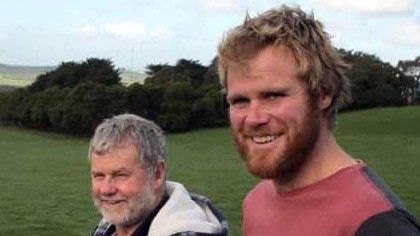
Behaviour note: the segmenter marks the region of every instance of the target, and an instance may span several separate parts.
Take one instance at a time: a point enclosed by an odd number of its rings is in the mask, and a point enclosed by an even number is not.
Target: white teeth
[[[268,136],[252,137],[252,140],[257,143],[260,144],[271,142],[277,139],[278,137],[278,135],[272,135]]]

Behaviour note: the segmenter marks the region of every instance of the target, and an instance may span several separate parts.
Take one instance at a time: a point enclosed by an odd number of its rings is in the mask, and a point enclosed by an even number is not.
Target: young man
[[[101,213],[103,218],[92,234],[94,236],[147,236],[192,235],[203,236],[218,235],[223,236],[228,235],[227,223],[219,210],[205,197],[189,193],[181,183],[166,181],[166,161],[167,157],[165,143],[162,131],[155,123],[134,115],[124,114],[106,120],[98,126],[91,141],[89,151],[89,158],[91,167],[92,185],[92,193],[94,204]]]
[[[228,32],[220,44],[218,50],[220,80],[226,91],[232,132],[239,153],[251,173],[263,179],[246,197],[243,204],[243,236],[278,236],[306,235],[317,236],[386,235],[420,235],[419,226],[390,190],[362,161],[354,159],[337,144],[333,133],[337,110],[350,98],[350,88],[348,78],[344,75],[348,67],[333,47],[321,23],[296,7],[283,6],[278,9],[268,11],[254,18],[247,17],[244,23]]]

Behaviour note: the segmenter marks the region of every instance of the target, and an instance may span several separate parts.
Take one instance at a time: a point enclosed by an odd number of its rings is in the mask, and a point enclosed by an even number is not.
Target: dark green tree
[[[400,83],[397,76],[398,72],[392,65],[383,62],[376,56],[360,52],[346,51],[341,48],[340,52],[344,57],[345,60],[350,63],[352,67],[349,73],[349,78],[351,79],[352,89],[352,95],[353,101],[347,109],[363,109],[375,107],[394,106],[398,106],[402,105],[402,99],[400,89]]]
[[[162,110],[165,112],[159,116],[157,120],[159,124],[163,126],[163,128],[169,131],[183,131],[191,129],[193,126],[191,123],[191,115],[193,103],[199,96],[193,86],[190,83],[182,81],[184,82],[173,82],[168,85],[165,90],[163,97],[162,106]]]
[[[202,65],[197,61],[196,60],[192,60],[180,59],[175,66],[175,70],[180,74],[184,75],[184,77],[188,78],[192,86],[197,89],[201,86],[203,82],[205,77],[204,76],[207,71],[207,67],[206,67]]]
[[[119,113],[123,113],[127,111],[125,88],[120,85],[108,86],[91,82],[89,83],[83,83],[78,85],[68,94],[67,98],[63,103],[63,118],[60,129],[69,133],[82,134],[91,133],[94,129],[103,119]]]
[[[116,69],[111,61],[107,59],[90,58],[81,63],[69,62],[63,62],[56,70],[48,72],[37,77],[35,81],[29,86],[29,90],[35,92],[44,90],[50,87],[57,86],[61,88],[68,87],[73,88],[80,83],[90,82],[108,85],[118,84],[121,79],[119,75],[119,71]]]

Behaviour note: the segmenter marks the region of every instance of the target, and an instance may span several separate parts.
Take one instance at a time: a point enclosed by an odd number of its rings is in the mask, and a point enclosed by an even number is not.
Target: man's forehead
[[[119,146],[115,146],[106,152],[104,153],[100,152],[96,152],[94,151],[91,156],[91,166],[96,165],[110,165],[121,166],[132,165],[137,162],[138,162],[138,156],[137,147],[133,145],[117,145]]]

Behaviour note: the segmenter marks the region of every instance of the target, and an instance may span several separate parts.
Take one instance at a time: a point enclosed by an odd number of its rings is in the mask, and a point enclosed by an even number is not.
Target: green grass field
[[[0,192],[0,235],[88,235],[99,218],[90,200],[89,166],[86,158],[88,143],[88,139],[79,139],[53,134],[8,128],[0,128],[0,179],[2,188]],[[390,184],[393,189],[399,194],[416,217],[420,219],[420,107],[378,109],[344,114],[339,117],[338,134],[339,143],[347,149],[352,155],[365,161]],[[232,235],[240,235],[241,200],[257,180],[248,174],[236,154],[228,129],[212,129],[168,136],[167,140],[170,152],[169,169],[169,178],[184,183],[190,190],[206,195],[223,210],[229,221]]]

